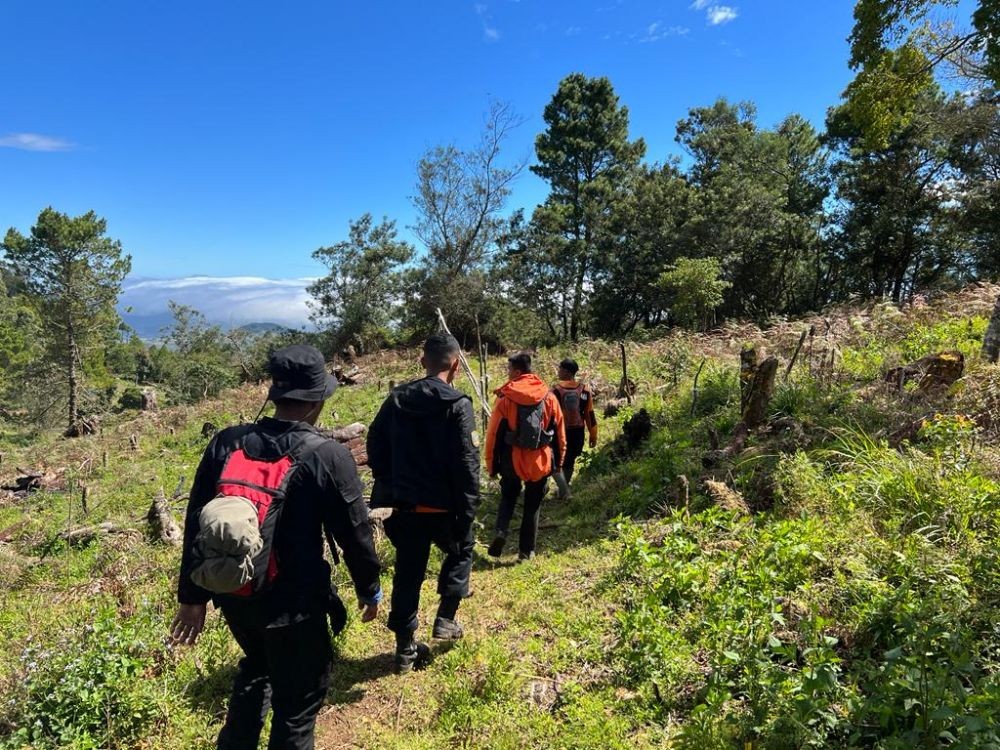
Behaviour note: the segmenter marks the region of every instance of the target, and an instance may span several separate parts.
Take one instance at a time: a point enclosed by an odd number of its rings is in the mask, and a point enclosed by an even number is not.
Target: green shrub
[[[119,619],[113,609],[102,609],[96,612],[92,622],[75,632],[68,632],[59,643],[42,645],[29,644],[21,653],[19,672],[11,682],[15,688],[7,695],[7,722],[0,747],[9,748],[96,750],[100,748],[126,748],[148,732],[157,715],[152,681],[165,654],[162,646],[147,639],[156,626],[144,621]]]
[[[142,390],[134,386],[129,386],[123,390],[117,401],[117,406],[119,410],[137,410],[142,407],[143,399]]]

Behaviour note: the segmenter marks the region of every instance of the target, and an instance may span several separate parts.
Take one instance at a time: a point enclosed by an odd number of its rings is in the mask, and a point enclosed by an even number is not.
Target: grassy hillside
[[[587,455],[570,501],[545,501],[537,560],[528,566],[477,556],[471,597],[460,611],[469,636],[453,648],[439,648],[429,669],[402,679],[391,675],[391,633],[354,621],[339,639],[334,686],[320,724],[319,747],[460,748],[996,747],[1000,741],[997,526],[1000,521],[1000,452],[997,447],[1000,370],[975,359],[995,289],[981,288],[899,310],[881,306],[833,311],[824,318],[628,344],[629,374],[638,386],[635,402],[602,424],[602,446]],[[0,748],[208,748],[217,732],[238,652],[216,615],[196,649],[174,649],[165,640],[179,552],[148,540],[143,517],[156,491],[189,483],[206,439],[201,426],[230,424],[255,415],[265,390],[250,387],[198,407],[123,418],[97,435],[72,442],[7,427],[0,439],[0,485],[10,481],[22,467],[55,473],[52,488],[23,498],[0,494],[0,682]],[[748,342],[783,358],[768,421],[735,456],[705,468],[706,453],[727,442],[739,419],[739,351]],[[370,420],[390,381],[417,375],[412,359],[387,355],[364,362],[369,384],[339,389],[323,419],[327,425]],[[880,384],[881,373],[931,352],[957,349],[966,355],[965,376],[947,391],[929,394]],[[602,402],[613,395],[621,375],[618,345],[590,341],[573,350]],[[615,440],[624,422],[643,407],[655,427],[649,441],[632,453]],[[125,530],[77,546],[58,539],[66,528],[108,521]],[[498,489],[487,482],[479,541],[487,543]],[[567,348],[541,352],[539,370],[550,375]],[[786,380],[785,365],[808,327],[816,326]],[[432,579],[424,591],[424,622],[429,624],[435,604]],[[380,545],[391,569],[392,547]],[[490,370],[499,382],[501,359]]]

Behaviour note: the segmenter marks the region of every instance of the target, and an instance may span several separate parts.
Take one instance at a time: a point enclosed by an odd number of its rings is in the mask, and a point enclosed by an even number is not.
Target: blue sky
[[[426,148],[449,141],[462,145],[475,139],[490,96],[509,101],[527,120],[510,144],[512,155],[530,156],[544,106],[565,74],[607,75],[631,113],[633,135],[646,138],[650,161],[675,153],[674,126],[691,106],[709,104],[718,96],[755,101],[765,125],[797,110],[818,125],[851,77],[846,61],[853,3],[848,0],[485,0],[477,2],[170,2],[47,0],[5,0],[0,6],[0,81],[0,230],[13,225],[25,231],[46,204],[74,214],[94,208],[132,255],[135,277],[248,276],[294,279],[317,274],[310,252],[344,237],[348,219],[369,211],[411,225],[415,163]],[[517,184],[511,207],[531,207],[545,197],[544,184],[528,174]]]

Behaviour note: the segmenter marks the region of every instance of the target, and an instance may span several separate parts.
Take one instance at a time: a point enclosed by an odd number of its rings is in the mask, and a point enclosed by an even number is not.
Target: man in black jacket
[[[346,448],[320,435],[314,426],[337,382],[326,372],[323,356],[312,346],[294,345],[274,353],[268,366],[274,381],[267,397],[276,403],[275,417],[223,430],[209,444],[197,471],[186,514],[184,544],[178,588],[179,609],[172,628],[177,642],[193,644],[204,626],[207,602],[212,598],[244,652],[235,680],[226,721],[216,745],[222,750],[256,749],[269,706],[274,710],[268,750],[313,748],[316,717],[326,698],[333,657],[327,618],[339,603],[323,553],[325,529],[342,549],[366,623],[376,618],[382,594],[379,582],[380,569],[355,463]],[[278,572],[269,589],[256,598],[212,593],[192,581],[201,511],[218,493],[219,478],[231,455],[238,451],[253,461],[274,462],[290,456],[294,465],[272,544]]]
[[[383,404],[369,430],[367,442],[368,461],[375,480],[372,504],[395,508],[385,523],[386,534],[397,550],[388,627],[396,633],[396,671],[402,673],[423,665],[429,653],[427,646],[416,641],[420,589],[426,573],[431,545],[438,545],[446,554],[438,579],[438,593],[441,598],[431,635],[436,639],[457,640],[464,634],[455,617],[462,598],[468,597],[474,545],[473,522],[479,502],[479,454],[472,400],[451,386],[459,366],[459,344],[452,336],[437,334],[426,340],[421,361],[427,376],[395,388]]]

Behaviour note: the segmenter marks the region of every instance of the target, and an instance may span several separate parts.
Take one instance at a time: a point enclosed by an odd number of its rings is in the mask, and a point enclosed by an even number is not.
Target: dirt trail
[[[486,556],[486,544],[479,544],[472,579],[472,596],[464,602],[458,616],[466,631],[466,640],[473,643],[489,638],[502,643],[523,676],[533,676],[526,686],[525,700],[537,700],[538,684],[557,684],[567,674],[546,674],[552,668],[527,651],[526,638],[540,638],[548,646],[562,635],[552,624],[559,618],[573,619],[573,613],[594,613],[598,601],[595,589],[608,571],[613,559],[599,539],[572,539],[583,530],[579,528],[554,539],[552,531],[541,531],[538,556],[531,564],[515,565],[513,554],[496,561]],[[344,646],[348,659],[334,664],[334,685],[317,726],[317,750],[375,747],[378,743],[371,739],[373,726],[396,733],[399,740],[415,737],[434,720],[437,710],[436,697],[441,695],[448,674],[438,658],[426,670],[401,677],[392,674],[393,636],[384,626],[387,606],[377,627],[363,630],[358,624],[353,625]],[[427,639],[437,603],[435,588],[436,569],[433,557],[421,596],[421,638]],[[558,518],[571,511],[569,507],[553,507],[556,501],[548,500],[548,519],[543,506],[543,524],[557,525]],[[430,643],[437,657],[443,655],[453,644]],[[389,588],[389,575],[382,581]],[[587,679],[578,673],[573,679]],[[488,512],[481,519],[491,518]]]

